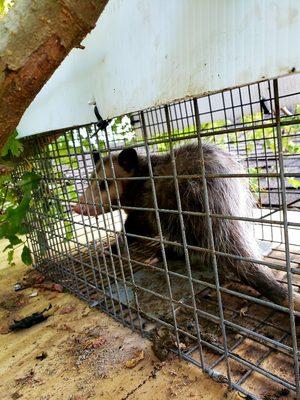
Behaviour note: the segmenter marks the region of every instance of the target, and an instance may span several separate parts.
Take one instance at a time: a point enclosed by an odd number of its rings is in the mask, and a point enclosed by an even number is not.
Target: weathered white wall
[[[87,123],[95,120],[92,109],[87,102],[94,98],[104,118],[111,117],[188,96],[197,95],[262,79],[264,77],[273,77],[287,74],[293,69],[300,72],[300,0],[111,0],[91,34],[84,40],[85,50],[74,49],[54,74],[35,99],[24,115],[18,127],[21,136]]]

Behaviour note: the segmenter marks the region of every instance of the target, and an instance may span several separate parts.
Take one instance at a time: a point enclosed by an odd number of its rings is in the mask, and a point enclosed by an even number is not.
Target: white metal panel
[[[21,136],[92,122],[95,118],[92,109],[87,103],[94,98],[103,117],[107,118],[192,95],[197,95],[259,80],[265,77],[274,77],[300,70],[300,0],[110,0],[96,27],[83,43],[85,50],[74,49],[56,71],[26,111],[18,127]]]

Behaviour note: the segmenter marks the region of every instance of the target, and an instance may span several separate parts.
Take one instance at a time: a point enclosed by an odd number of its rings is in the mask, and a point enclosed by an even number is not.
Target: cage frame
[[[285,172],[285,157],[282,145],[285,135],[281,130],[300,123],[300,116],[296,115],[296,119],[290,120],[281,116],[281,97],[278,86],[278,80],[265,80],[269,93],[268,101],[274,111],[267,120],[253,121],[255,103],[251,98],[251,85],[245,85],[249,98],[249,103],[242,102],[242,87],[224,90],[217,93],[222,98],[223,106],[219,111],[212,108],[212,93],[207,96],[212,127],[205,132],[201,125],[199,106],[199,96],[133,113],[139,116],[142,141],[127,145],[127,148],[141,148],[145,150],[150,175],[143,177],[117,178],[111,154],[124,148],[123,144],[111,146],[112,143],[105,128],[105,145],[102,149],[97,145],[106,191],[109,192],[109,184],[111,180],[117,190],[117,204],[112,204],[109,196],[109,213],[118,212],[125,242],[125,258],[119,245],[116,226],[112,217],[112,230],[103,217],[107,244],[111,233],[116,239],[117,255],[113,254],[110,246],[106,249],[98,231],[98,238],[91,228],[93,249],[88,239],[87,228],[96,226],[97,230],[101,232],[98,219],[92,221],[90,216],[81,223],[86,240],[86,247],[76,240],[82,275],[78,281],[77,261],[70,256],[72,240],[59,242],[64,235],[65,226],[59,225],[58,237],[53,238],[52,250],[66,254],[73,272],[74,287],[67,285],[63,280],[59,281],[69,290],[130,328],[140,332],[142,336],[151,337],[145,329],[145,320],[149,319],[139,303],[139,291],[142,290],[169,303],[171,309],[172,323],[151,316],[151,321],[175,331],[176,347],[170,350],[182,358],[196,365],[213,377],[225,379],[229,387],[236,389],[253,398],[258,398],[242,386],[252,373],[256,372],[292,391],[300,398],[299,357],[293,297],[293,276],[300,273],[292,264],[289,236],[289,228],[300,229],[300,223],[288,220],[289,204],[287,200],[286,178],[300,177],[300,171],[295,173]],[[246,154],[246,133],[261,129],[263,133],[262,139],[253,138],[256,161],[257,157],[256,141],[266,140],[265,132],[268,128],[273,129],[273,140],[275,144],[276,172],[269,172],[268,160],[265,147],[264,152],[267,168],[267,173],[224,174],[206,175],[204,163],[200,166],[200,176],[203,183],[204,203],[204,212],[193,212],[182,209],[178,179],[192,179],[193,176],[177,175],[176,162],[172,163],[172,174],[168,176],[154,176],[151,162],[152,146],[168,143],[171,159],[174,160],[174,145],[179,142],[195,139],[198,144],[201,160],[203,160],[203,139],[217,135],[244,134]],[[215,250],[212,218],[236,219],[254,224],[271,225],[271,231],[273,236],[273,226],[279,226],[283,238],[285,266],[272,261],[246,259],[237,255],[230,255],[234,258],[249,262],[260,263],[278,271],[286,272],[289,301],[289,307],[285,307],[260,298],[226,288],[220,285],[217,255],[229,255]],[[139,211],[154,211],[158,230],[158,239],[139,236],[138,239],[151,240],[159,245],[162,251],[162,266],[149,267],[164,274],[168,293],[165,297],[148,288],[142,287],[136,280],[133,262],[128,238],[136,236],[126,232],[124,219],[121,214],[124,207],[121,203],[117,182],[130,179],[150,179],[154,208],[130,207]],[[211,214],[207,188],[207,179],[225,178],[251,178],[258,179],[258,186],[261,179],[276,180],[277,184],[279,203],[282,207],[282,220],[270,219],[265,223],[266,215],[254,218],[239,216]],[[175,306],[179,305],[172,293],[171,277],[177,277],[176,272],[170,270],[164,246],[179,244],[164,240],[159,213],[173,211],[159,208],[156,194],[155,181],[161,178],[174,180],[178,214],[182,233],[184,257],[192,305],[179,304],[193,313],[195,324],[195,334],[184,331],[177,325]],[[289,315],[289,332],[282,328],[282,337],[278,341],[257,332],[261,326],[268,326],[270,316],[256,320],[257,324],[251,330],[225,318],[222,295],[234,296],[260,306],[266,306],[273,312],[283,312]],[[184,215],[195,215],[206,217],[209,239],[209,249],[198,248],[199,251],[207,251],[212,253],[214,284],[193,277],[189,251],[195,250],[193,246],[189,245],[185,236]],[[292,357],[294,365],[294,383],[280,377],[261,366],[266,356],[259,361],[257,365],[244,359],[233,352],[245,338],[250,338],[268,347],[267,355],[275,350]],[[54,178],[54,182],[59,182],[63,186],[66,181],[79,181],[83,188],[86,181],[90,183],[98,178],[91,178],[90,170],[85,161],[85,154],[91,155],[94,149],[91,143],[91,137],[87,135],[88,147],[84,153],[77,153],[72,133],[73,146],[75,154],[71,154],[68,148],[66,157],[82,157],[84,174],[75,175],[72,167],[70,177]],[[58,276],[67,280],[72,273],[57,264],[51,264],[50,272],[41,265],[39,243],[33,230],[27,237],[35,259],[35,267],[55,280]],[[217,292],[218,316],[197,307],[195,285],[204,285]],[[179,120],[191,118],[187,109],[185,117],[176,115],[174,104],[190,105],[196,131],[173,138],[174,124],[179,131]],[[213,319],[220,326],[223,340],[222,347],[209,342],[202,335],[199,322],[201,318]],[[240,94],[242,115],[245,106],[250,107],[252,120],[249,125],[244,124],[228,124],[226,115],[231,109],[233,116],[238,106],[234,105],[233,90],[237,90]],[[32,140],[36,147],[33,159],[40,162],[43,179],[46,183],[52,179],[43,163],[43,148],[49,136],[58,134],[57,130],[22,140]],[[60,163],[61,157],[57,139],[51,142],[54,147],[51,157],[52,167],[63,173]],[[248,369],[238,381],[232,381],[231,360],[236,362]],[[221,355],[207,366],[203,351],[203,346]],[[231,348],[227,342],[227,329],[236,330],[241,336]],[[214,127],[214,113],[224,111],[225,125],[219,129]],[[194,340],[195,344],[186,351],[181,350],[181,335],[185,335]],[[160,140],[155,139],[155,126],[159,129],[163,123],[166,127],[166,137]],[[106,177],[102,154],[108,156],[113,178]],[[28,225],[35,225],[34,216],[42,218],[44,213],[37,209],[29,213]],[[151,113],[165,113],[162,122],[150,122]],[[60,131],[68,146],[67,131],[78,132],[87,125]],[[223,360],[226,367],[226,375],[217,373],[216,368]],[[26,168],[23,164],[18,167],[15,175],[18,180]],[[127,309],[124,305],[118,282],[123,284]],[[229,91],[232,107],[226,107],[225,95]],[[93,286],[86,274],[85,268],[90,269],[93,276]],[[84,260],[81,251],[82,246],[87,249],[88,259]],[[67,222],[79,224],[70,212]],[[129,306],[130,302],[128,288],[133,292],[133,305]],[[96,124],[90,124],[93,134],[98,135]],[[79,281],[88,289],[86,295],[81,291]],[[73,202],[65,191],[65,201],[67,205]],[[291,336],[291,345],[281,343]],[[79,146],[83,147],[83,137],[79,134]],[[261,83],[256,81],[257,88],[260,96]],[[129,273],[124,270],[124,262],[128,263]],[[199,361],[192,355],[196,350],[199,355]],[[99,187],[100,207],[104,211]],[[119,272],[116,268],[115,260],[119,261]],[[113,292],[111,279],[116,290],[116,296]],[[105,285],[105,278],[108,282],[108,294]],[[96,299],[89,292],[96,291]],[[108,260],[113,271],[109,273]],[[142,268],[147,265],[138,262]],[[150,132],[154,125],[154,135]],[[61,224],[61,216],[56,222]],[[92,171],[96,164],[92,162]],[[62,201],[58,197],[54,201]]]

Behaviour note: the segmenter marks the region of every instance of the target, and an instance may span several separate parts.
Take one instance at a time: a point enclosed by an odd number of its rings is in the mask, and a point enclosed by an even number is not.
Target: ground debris
[[[81,316],[84,317],[88,316],[92,310],[92,307],[91,309],[88,305],[87,308],[86,306],[82,312]]]
[[[14,290],[15,292],[20,291],[26,288],[22,285],[23,284],[17,283],[15,284],[14,285]]]
[[[74,332],[74,329],[67,324],[62,324],[57,326],[57,330],[70,332]]]
[[[47,353],[43,351],[41,354],[35,357],[36,359],[41,361],[45,359],[47,357]]]
[[[62,293],[64,290],[63,286],[59,284],[51,283],[43,283],[41,284],[36,284],[32,285],[32,287],[37,288],[41,289],[39,290],[48,291]]]
[[[51,291],[62,292],[64,291],[62,290],[64,290],[62,285],[58,284],[52,284],[50,288]]]
[[[10,397],[15,391],[17,399],[18,394],[24,398],[42,400],[47,400],[63,397],[70,400],[87,400],[91,398],[115,398],[135,389],[140,381],[146,378],[146,382],[153,381],[157,388],[158,396],[164,397],[170,384],[170,380],[181,381],[183,369],[175,365],[171,367],[173,372],[167,375],[170,364],[157,362],[150,350],[150,344],[139,336],[130,332],[101,314],[67,295],[56,292],[45,291],[38,289],[42,308],[38,309],[35,301],[29,301],[29,306],[24,314],[15,314],[1,309],[1,315],[5,315],[7,324],[12,322],[12,318],[19,319],[36,311],[41,311],[44,305],[48,306],[50,296],[55,296],[53,307],[49,313],[53,313],[56,304],[58,304],[57,317],[39,326],[38,330],[34,329],[24,332],[23,336],[18,339],[19,335],[12,333],[7,337],[1,337],[2,341],[17,343],[21,338],[20,354],[11,346],[14,352],[7,350],[8,368],[14,362],[10,379],[3,388]],[[182,385],[174,385],[174,399],[192,397],[191,388],[184,386],[186,381],[184,377]],[[59,315],[59,311],[70,304],[76,304],[76,310],[65,317]],[[126,365],[139,357],[143,351],[144,357],[131,369],[127,369]],[[197,326],[192,321],[189,325],[182,327],[193,334]],[[15,295],[24,293],[25,299],[34,290],[28,289],[24,292],[13,293]],[[8,286],[12,291],[12,284],[18,280],[22,283],[22,277],[15,278]],[[48,353],[48,357],[42,361],[43,357],[43,350]],[[176,339],[171,341],[172,346],[176,350]],[[157,373],[163,366],[167,368],[161,373]],[[182,334],[178,343],[185,342]],[[23,353],[23,339],[27,350]],[[86,318],[81,318],[86,314],[93,314]],[[45,341],[41,340],[41,335],[45,335]],[[140,390],[135,398],[140,398]],[[151,392],[155,398],[157,392]],[[92,392],[96,387],[96,395]],[[17,357],[11,360],[10,356]],[[47,352],[51,348],[51,354]],[[111,379],[101,379],[107,377]],[[128,400],[133,396],[128,396]]]
[[[179,394],[173,389],[175,388],[168,388],[167,390],[168,396],[173,397],[175,397]]]
[[[3,295],[0,300],[0,307],[6,310],[10,311],[14,311],[28,304],[28,298],[25,297],[23,293],[11,293],[9,294]]]
[[[117,368],[125,368],[128,361],[128,368],[132,368],[144,358],[144,353],[141,349],[137,347],[135,341],[130,337],[122,337],[118,335],[110,333],[103,328],[96,327],[85,329],[68,340],[68,351],[74,358],[75,367],[79,369],[83,366],[87,367],[92,371],[94,378],[106,378],[109,374],[110,370]]]
[[[213,378],[216,382],[221,383],[227,383],[228,381],[228,380],[225,376],[221,375],[214,377],[213,375],[212,380]]]
[[[18,392],[14,392],[11,396],[12,399],[15,400],[16,400],[22,397],[23,395]]]
[[[249,311],[249,307],[247,306],[243,306],[245,307],[242,307],[239,311],[240,316],[242,317],[246,316],[248,311]]]
[[[14,379],[17,386],[21,386],[22,387],[28,384],[32,384],[35,380],[35,374],[33,369],[32,369],[23,377]]]
[[[41,312],[36,312],[20,320],[14,320],[14,323],[9,326],[10,330],[14,331],[18,330],[25,329],[32,327],[34,325],[44,321],[48,319],[49,315],[44,315],[45,312],[51,309],[52,305],[51,304]]]
[[[31,298],[32,298],[37,296],[38,294],[38,292],[34,291],[36,292],[32,292],[32,293],[27,296]]]
[[[152,334],[153,343],[152,348],[154,353],[160,361],[165,361],[167,358],[171,350],[172,349],[176,348],[176,338],[174,334],[167,327],[163,326],[155,329]]]
[[[43,283],[46,279],[46,277],[38,272],[38,271],[30,269],[24,276],[22,282],[17,282],[14,286],[14,290],[16,291],[25,289],[30,287],[34,287],[34,285],[38,285]]]
[[[45,276],[41,274],[36,270],[29,270],[25,275],[22,282],[18,283],[21,287],[20,291],[21,290],[31,287],[41,289],[39,290],[58,292],[63,292],[63,288],[61,284],[54,283],[49,280]]]
[[[88,340],[84,345],[86,349],[91,348],[96,349],[102,346],[106,343],[106,338],[102,336],[99,337],[95,339]]]
[[[125,366],[127,368],[134,368],[140,361],[144,359],[144,351],[142,350],[137,352],[132,359],[126,361]]]
[[[75,309],[76,311],[76,306],[74,304],[70,304],[70,305],[64,307],[60,309],[58,313],[61,315],[68,314],[74,311]]]
[[[288,396],[290,393],[290,391],[286,388],[282,388],[275,392],[269,393],[268,393],[264,395],[263,400],[278,400],[283,398],[284,397]]]
[[[11,331],[9,327],[9,325],[3,325],[5,326],[0,326],[0,334],[4,335],[10,333]]]

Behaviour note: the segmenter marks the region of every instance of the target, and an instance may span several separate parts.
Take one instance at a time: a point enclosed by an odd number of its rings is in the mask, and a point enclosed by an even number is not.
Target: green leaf
[[[9,265],[12,265],[13,258],[14,254],[14,250],[10,250],[8,253],[7,258],[7,262],[8,260]]]
[[[0,18],[2,13],[2,15],[3,15],[7,13],[12,6],[14,5],[15,1],[16,0],[0,0]]]
[[[17,235],[13,235],[9,237],[8,238],[9,241],[11,246],[14,246],[19,244],[23,242],[22,241],[19,237],[15,236]]]
[[[24,222],[19,226],[18,233],[21,235],[25,235],[29,233],[32,228],[31,224],[30,226],[26,221]]]
[[[7,238],[16,234],[16,229],[14,229],[10,221],[5,221],[7,220],[3,221],[0,227],[0,238]]]
[[[11,235],[16,233],[18,231],[26,216],[31,198],[30,194],[25,194],[19,206],[15,207],[8,207],[6,211],[6,214],[7,230],[9,226],[12,228],[12,233],[10,233],[6,232],[7,235]]]
[[[253,151],[254,149],[254,143],[252,142],[248,142],[246,146],[247,153],[248,151],[249,153]]]
[[[257,195],[259,191],[259,177],[250,177],[249,179],[249,183],[251,191]],[[249,174],[258,174],[262,173],[262,169],[258,167],[249,167],[248,170]]]
[[[4,186],[6,184],[11,182],[11,174],[6,174],[8,175],[0,175],[0,187]]]
[[[21,257],[22,261],[27,265],[31,265],[32,263],[32,259],[30,249],[25,245],[22,252]]]
[[[0,14],[3,14],[4,13],[5,5],[5,0],[0,0]]]
[[[74,235],[73,228],[73,224],[69,221],[64,221],[64,224],[66,236],[66,240],[68,240],[72,239]]]
[[[38,188],[41,179],[40,175],[39,175],[34,172],[27,172],[23,174],[21,182],[21,186],[24,191],[30,191],[34,189]]]
[[[296,189],[300,188],[300,180],[295,179],[295,178],[292,177],[287,179],[289,184],[294,188]]]
[[[16,129],[9,137],[3,147],[1,152],[1,156],[3,157],[7,156],[10,151],[12,155],[18,157],[20,156],[23,150],[23,146],[21,142],[17,139],[18,133]]]
[[[256,129],[254,132],[254,139],[257,140],[262,139],[263,137],[263,129]]]

